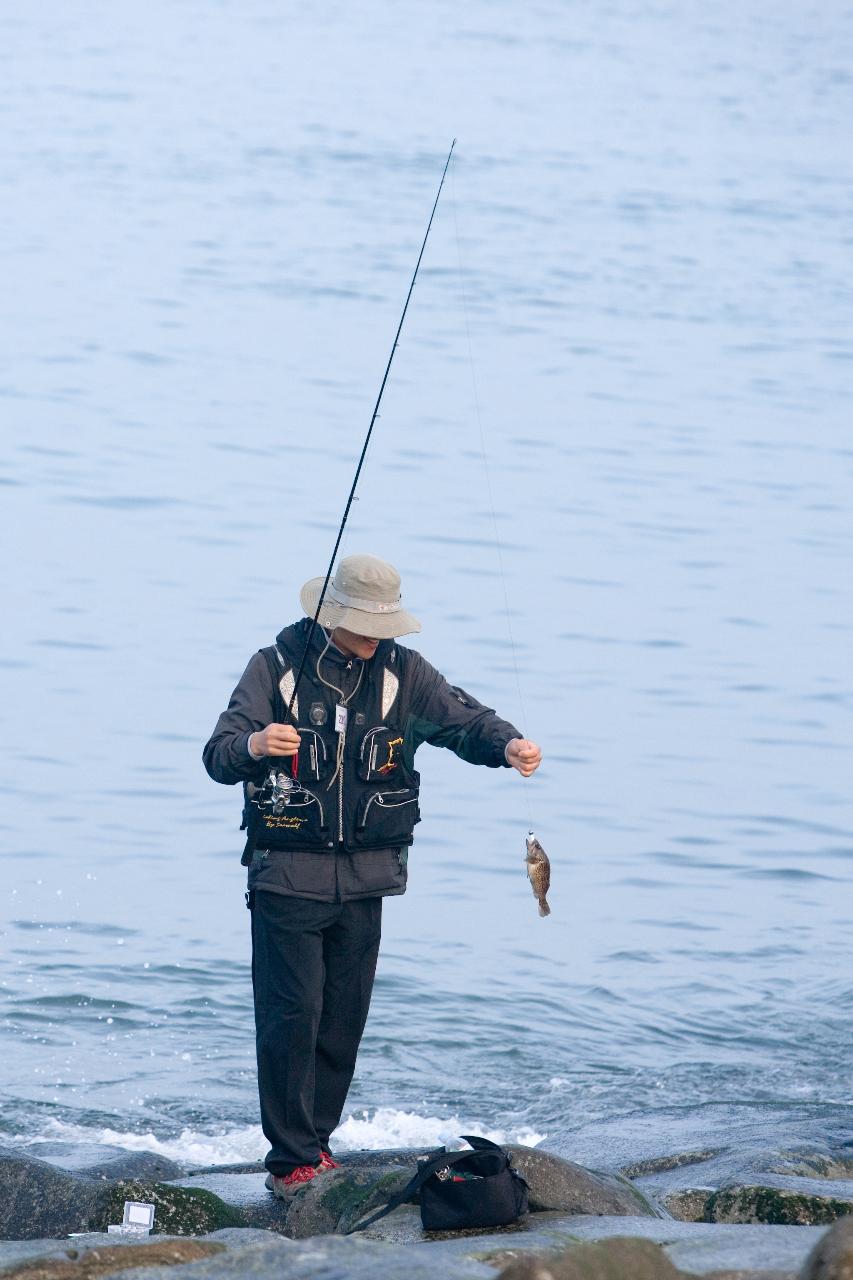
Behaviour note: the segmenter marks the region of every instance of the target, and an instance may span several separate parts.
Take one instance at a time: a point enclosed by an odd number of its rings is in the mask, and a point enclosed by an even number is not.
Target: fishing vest
[[[384,642],[364,665],[361,684],[347,706],[341,766],[338,770],[340,736],[335,727],[339,695],[318,680],[315,655],[306,662],[291,717],[301,737],[297,757],[282,757],[268,761],[276,775],[284,774],[284,785],[270,804],[270,789],[247,783],[243,825],[249,831],[243,862],[248,864],[255,849],[283,849],[325,852],[369,850],[412,844],[414,827],[420,818],[418,803],[419,773],[405,764],[402,712],[402,655],[393,642]],[[285,634],[285,640],[262,651],[273,679],[275,721],[283,724],[302,655],[301,643]]]

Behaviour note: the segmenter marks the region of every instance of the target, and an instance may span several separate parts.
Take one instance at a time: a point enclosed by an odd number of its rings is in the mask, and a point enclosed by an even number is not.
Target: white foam
[[[478,1122],[461,1119],[457,1116],[448,1118],[426,1117],[392,1108],[385,1107],[349,1115],[334,1133],[333,1144],[341,1150],[435,1146],[454,1141],[463,1133],[474,1133],[500,1143],[517,1143],[534,1146],[546,1136],[526,1127],[515,1129],[485,1129]]]
[[[152,1132],[140,1133],[108,1128],[91,1128],[50,1119],[38,1135],[13,1135],[10,1140],[14,1144],[31,1146],[50,1141],[113,1146],[126,1150],[151,1152],[181,1163],[203,1166],[257,1162],[263,1159],[268,1147],[259,1125],[243,1126],[208,1133],[187,1129],[172,1138],[159,1138]],[[425,1116],[392,1108],[378,1108],[349,1115],[333,1135],[332,1146],[339,1151],[436,1146],[446,1143],[454,1144],[462,1133],[473,1132],[499,1143],[517,1143],[534,1146],[546,1136],[528,1127],[497,1129],[484,1128],[479,1123],[454,1116],[449,1118]]]
[[[151,1152],[181,1163],[207,1165],[255,1162],[262,1160],[268,1147],[259,1124],[207,1133],[186,1129],[173,1138],[160,1139],[152,1132],[131,1132],[108,1128],[91,1128],[50,1119],[38,1135],[15,1135],[12,1140],[17,1145],[32,1145],[48,1141],[59,1141],[120,1147],[125,1150]]]

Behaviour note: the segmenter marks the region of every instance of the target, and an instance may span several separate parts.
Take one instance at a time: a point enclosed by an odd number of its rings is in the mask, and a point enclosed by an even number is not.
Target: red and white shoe
[[[286,1176],[277,1176],[269,1173],[265,1180],[265,1186],[277,1197],[283,1199],[289,1199],[304,1185],[313,1180],[322,1169],[322,1165],[316,1166],[305,1165],[297,1167]]]
[[[318,1172],[328,1171],[342,1167],[339,1162],[336,1162],[328,1151],[324,1150],[321,1153],[321,1158]]]

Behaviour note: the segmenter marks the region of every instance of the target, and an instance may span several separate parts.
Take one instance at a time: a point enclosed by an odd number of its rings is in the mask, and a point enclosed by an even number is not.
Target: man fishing
[[[337,1167],[328,1146],[341,1118],[369,1008],[380,939],[382,898],[405,893],[408,851],[419,816],[415,751],[424,742],[448,748],[470,764],[513,768],[527,778],[540,766],[541,749],[469,694],[453,686],[416,651],[397,644],[397,637],[421,631],[420,623],[402,608],[399,575],[392,565],[366,554],[343,558],[325,592],[322,576],[305,583],[299,598],[307,617],[281,631],[274,646],[254,654],[203,752],[207,771],[217,783],[244,783],[248,901],[252,913],[253,979],[260,1106],[263,1131],[272,1146],[266,1158],[268,1188],[283,1199],[325,1170]]]

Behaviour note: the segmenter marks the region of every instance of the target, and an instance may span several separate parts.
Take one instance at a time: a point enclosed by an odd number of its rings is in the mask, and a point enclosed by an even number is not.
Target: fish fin
[[[539,901],[539,916],[544,917],[550,915],[550,908],[546,901],[543,899]]]

